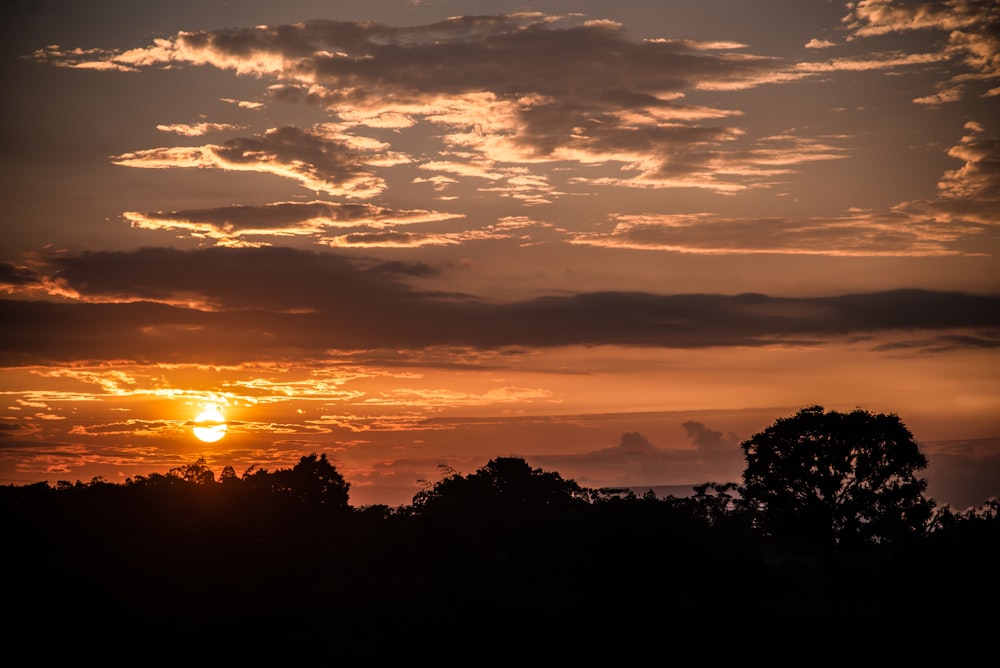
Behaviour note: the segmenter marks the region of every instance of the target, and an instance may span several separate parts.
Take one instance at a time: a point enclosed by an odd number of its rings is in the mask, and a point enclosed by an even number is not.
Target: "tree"
[[[567,509],[570,505],[582,501],[584,491],[573,480],[565,480],[557,473],[531,468],[524,459],[516,457],[497,457],[469,476],[453,474],[439,481],[433,488],[419,492],[413,499],[414,508],[422,514],[435,513],[473,513],[481,517],[545,513]]]
[[[925,529],[932,514],[934,504],[923,496],[927,483],[915,474],[928,465],[911,434],[897,415],[891,414],[873,414],[860,408],[849,413],[827,412],[820,405],[799,410],[793,417],[779,419],[771,426],[741,444],[746,461],[741,494],[758,527],[771,536],[805,539],[836,546],[847,540],[874,543],[890,542]]]
[[[201,485],[210,484],[215,482],[215,477],[212,471],[207,465],[205,457],[201,457],[191,464],[170,469],[167,474],[169,476],[182,479],[186,482]]]
[[[348,508],[350,485],[327,459],[326,454],[318,456],[315,453],[302,457],[292,469],[282,469],[270,475],[272,479],[272,491],[280,496],[292,498],[306,506],[331,510],[344,510]]]

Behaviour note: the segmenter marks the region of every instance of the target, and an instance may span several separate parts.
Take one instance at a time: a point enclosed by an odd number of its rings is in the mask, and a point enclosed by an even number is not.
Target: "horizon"
[[[977,2],[825,2],[709,0],[696,6],[582,3],[431,0],[327,3],[103,0],[96,6],[57,0],[11,6],[0,29],[0,71],[13,97],[4,103],[0,322],[0,485],[102,478],[116,483],[205,459],[211,470],[289,467],[305,453],[326,453],[362,504],[401,505],[447,470],[469,475],[493,457],[512,455],[588,487],[653,487],[738,482],[744,466],[739,443],[805,406],[898,414],[928,458],[928,497],[960,509],[1000,496],[1000,76],[995,10]]]

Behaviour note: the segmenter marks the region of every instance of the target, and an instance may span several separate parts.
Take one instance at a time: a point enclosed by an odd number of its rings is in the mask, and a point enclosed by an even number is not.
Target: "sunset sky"
[[[351,485],[351,503],[401,505],[448,472],[471,473],[495,456],[515,455],[587,486],[690,485],[738,480],[744,465],[739,442],[806,405],[896,413],[928,455],[929,496],[963,508],[1000,492],[1000,8],[995,0],[914,1],[741,0],[580,2],[420,1],[12,0],[0,12],[2,231],[0,238],[0,484],[128,479],[205,459],[212,470],[290,467],[304,454],[325,453]],[[195,419],[214,406],[211,441],[195,438]]]

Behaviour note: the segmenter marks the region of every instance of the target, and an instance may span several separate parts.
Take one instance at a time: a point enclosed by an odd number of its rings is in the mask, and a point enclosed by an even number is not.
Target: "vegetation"
[[[846,541],[882,543],[906,538],[926,528],[934,504],[923,496],[927,483],[916,475],[928,465],[909,431],[897,416],[872,413],[858,409],[848,413],[826,412],[818,405],[798,411],[793,417],[780,419],[742,444],[747,465],[743,475],[742,495],[757,524],[767,535],[799,541],[817,541],[822,545],[838,545]]]
[[[916,639],[926,648],[929,620],[962,619],[964,646],[987,633],[1000,592],[995,564],[1000,554],[1000,501],[961,513],[933,506],[915,474],[927,464],[896,416],[827,413],[815,406],[778,422],[742,444],[747,463],[742,485],[705,483],[684,498],[589,489],[513,457],[495,458],[470,475],[451,473],[401,508],[349,506],[349,486],[323,454],[303,457],[292,469],[234,471],[227,467],[217,479],[204,461],[117,485],[102,481],[0,487],[8,582],[5,590],[12,640],[32,638],[41,630],[60,641],[45,650],[127,646],[197,661],[302,662],[392,664],[405,660],[474,665],[551,662],[620,665],[658,653],[701,647],[707,636],[720,647],[769,647],[769,657],[792,641],[834,643],[860,634],[898,652]]]

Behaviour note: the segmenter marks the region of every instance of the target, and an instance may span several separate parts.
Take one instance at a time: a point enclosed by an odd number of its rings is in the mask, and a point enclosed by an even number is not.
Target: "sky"
[[[286,468],[309,453],[325,453],[349,483],[352,505],[401,505],[448,473],[470,474],[496,456],[516,456],[590,487],[686,486],[739,480],[744,464],[740,442],[806,406],[897,414],[928,456],[928,496],[961,509],[1000,494],[1000,8],[996,1],[704,0],[698,3],[410,0],[372,2],[164,0],[11,0],[0,11],[0,71],[5,91],[0,138],[0,484],[130,479],[204,460],[213,471]]]

